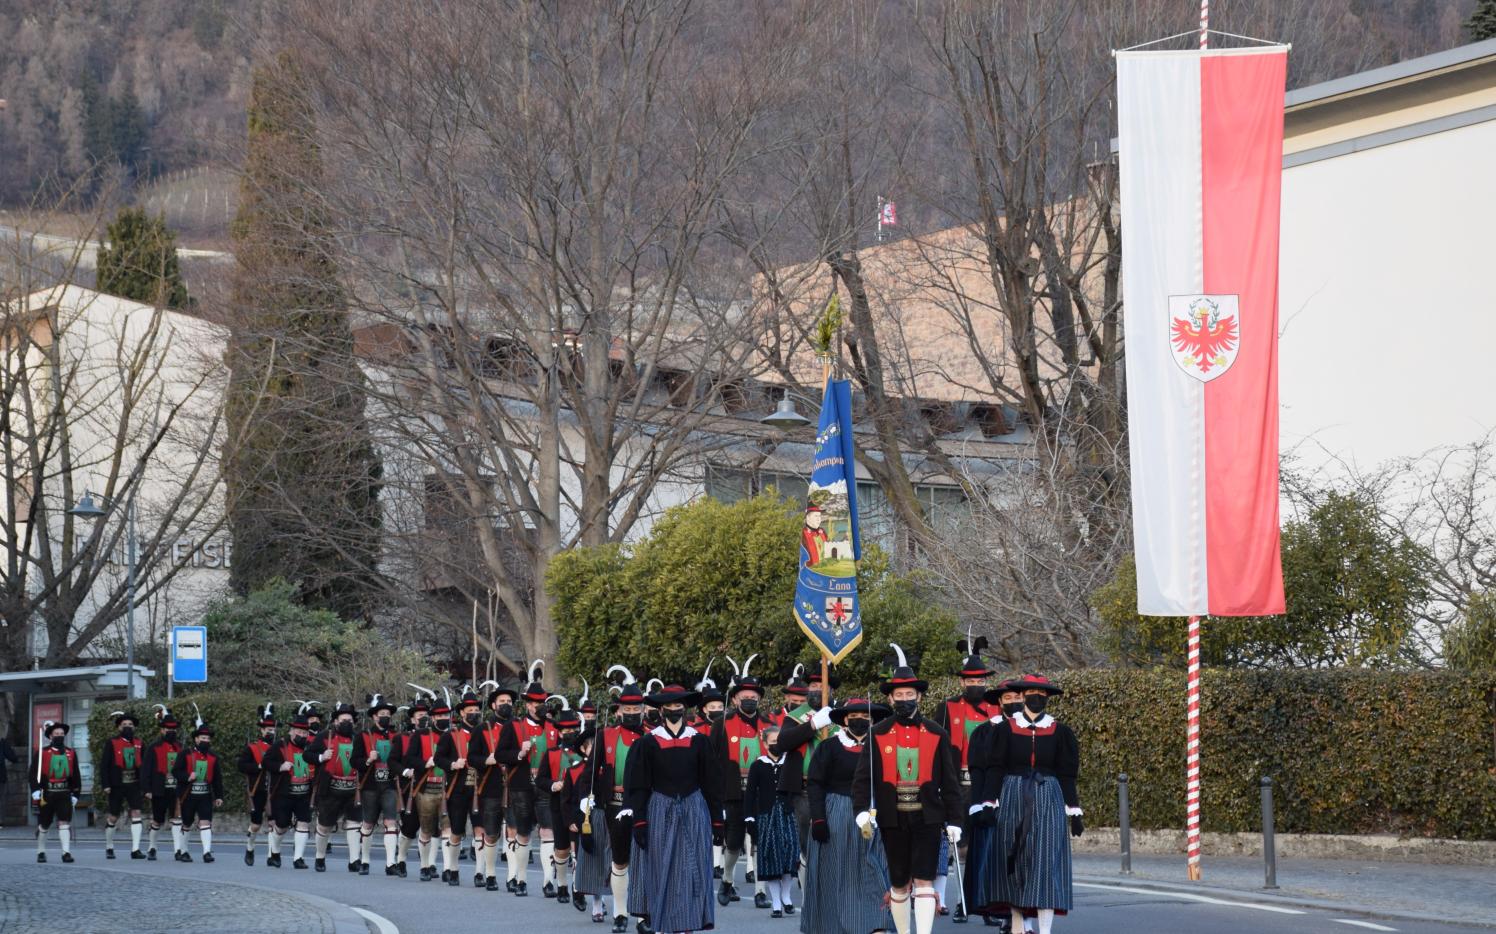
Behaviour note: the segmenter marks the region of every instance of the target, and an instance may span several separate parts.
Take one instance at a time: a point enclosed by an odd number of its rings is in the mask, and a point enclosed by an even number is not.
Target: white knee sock
[[[360,828],[356,825],[345,827],[345,842],[348,848],[348,859],[350,863],[360,861],[362,853],[362,841]]]
[[[383,841],[385,852],[387,865],[394,865],[398,862],[403,862],[403,859],[397,859],[397,852],[402,858],[404,853],[397,849],[397,840],[398,836],[395,832],[386,830],[383,835]]]
[[[59,838],[62,852],[65,854],[70,853],[71,837],[71,831],[70,826],[64,825],[59,825]]]
[[[897,934],[908,934],[910,923],[910,907],[909,902],[910,894],[907,890],[901,893],[891,890],[889,907]]]
[[[443,867],[444,871],[454,871],[456,867],[458,854],[460,848],[460,844],[452,841],[449,836],[446,840],[443,847]]]
[[[370,863],[372,859],[373,843],[374,834],[372,829],[367,832],[360,829],[359,833],[360,849],[360,860],[365,863]]]
[[[435,839],[430,839],[423,841],[417,840],[418,859],[422,868],[430,868],[434,867],[435,859]]]
[[[501,838],[496,838],[487,842],[486,850],[486,875],[490,877],[496,877],[500,853],[504,844]]]
[[[726,849],[724,853],[724,863],[723,882],[728,883],[734,883],[736,867],[741,856],[741,850]]]
[[[210,826],[206,828],[200,828],[199,833],[201,846],[204,853],[211,853],[212,837],[212,831]]]
[[[37,832],[37,852],[41,853],[45,852],[48,829],[39,826]]]
[[[412,840],[401,832],[398,836],[397,849],[398,861],[404,861],[407,857]]]
[[[776,878],[769,883],[767,887],[768,893],[770,897],[772,909],[777,911],[783,909],[783,885],[782,880]]]
[[[153,824],[149,829],[148,834],[148,850],[155,850],[157,846],[157,840],[159,829],[159,827]]]
[[[590,905],[592,913],[605,913],[606,906],[602,896],[597,894],[590,895]]]
[[[106,847],[107,850],[113,850],[116,831],[116,824],[110,823],[106,823],[105,831]]]
[[[310,832],[298,829],[294,831],[293,840],[293,859],[300,860],[304,858],[304,853]]]
[[[506,880],[517,880],[523,877],[526,866],[528,850],[528,844],[523,844],[516,841],[510,841],[507,846]]]
[[[314,852],[317,859],[325,859],[330,842],[330,831],[324,833],[322,829],[318,828],[316,832],[316,836]]]
[[[555,883],[557,875],[554,857],[554,841],[541,840],[540,845],[540,858],[543,876],[543,883]]]
[[[1011,921],[1011,930],[1012,934],[1020,934],[1025,928],[1024,919],[1021,909],[1015,908],[1010,909]]]
[[[936,893],[933,887],[927,887],[914,888],[913,898],[914,902],[913,907],[914,921],[916,934],[928,934],[932,931],[938,907]]]
[[[272,855],[279,855],[281,850],[281,843],[282,835],[277,829],[272,826],[267,832],[267,856]]]
[[[253,852],[258,831],[258,828],[250,827],[247,832],[246,837],[246,851]]]
[[[1050,934],[1054,918],[1055,912],[1053,909],[1039,909],[1037,913],[1038,929],[1039,934]]]
[[[171,833],[173,844],[174,852],[184,852],[186,848],[185,836],[183,830],[182,825],[180,820],[173,820],[171,823]]]
[[[785,874],[780,878],[781,898],[785,906],[793,907],[793,876],[790,874]]]
[[[140,851],[140,847],[143,827],[143,820],[138,818],[131,821],[131,829],[132,852],[136,852]]]
[[[616,866],[611,868],[610,886],[614,902],[614,915],[627,915],[627,904],[628,872],[627,867],[621,870]]]
[[[713,866],[720,869],[723,865],[723,860],[724,852],[723,847],[714,845],[712,849]]]

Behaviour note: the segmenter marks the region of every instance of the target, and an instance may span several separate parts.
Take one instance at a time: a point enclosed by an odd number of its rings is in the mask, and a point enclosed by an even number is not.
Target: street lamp
[[[133,491],[126,503],[127,601],[127,700],[134,701],[133,682],[135,669],[134,656],[134,613],[136,601],[136,583],[137,541],[135,525],[135,504]],[[104,518],[115,507],[106,497],[86,490],[84,495],[74,507],[66,513],[76,517],[95,520]],[[95,497],[108,505],[107,509],[95,501]]]
[[[811,424],[810,420],[798,412],[792,399],[787,395],[780,399],[774,412],[761,418],[760,423],[779,429],[790,430]]]

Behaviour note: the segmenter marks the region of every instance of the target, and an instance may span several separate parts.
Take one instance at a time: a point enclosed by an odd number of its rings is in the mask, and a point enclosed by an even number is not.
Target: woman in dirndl
[[[595,807],[592,799],[591,778],[595,770],[595,761],[592,756],[597,736],[596,728],[589,727],[576,738],[576,748],[586,764],[578,772],[568,770],[563,787],[563,802],[572,837],[579,842],[573,886],[574,902],[581,910],[584,903],[578,901],[585,896],[589,901],[592,920],[600,924],[608,919],[603,897],[609,892],[611,849],[606,817],[603,810]]]
[[[650,929],[660,932],[690,932],[714,927],[714,909],[711,847],[723,823],[720,777],[706,736],[685,723],[686,706],[696,704],[698,695],[672,683],[650,695],[648,703],[659,709],[662,722],[632,744],[625,776],[625,814],[632,818],[632,833],[643,876],[641,907]]]
[[[855,698],[834,709],[829,716],[841,730],[816,747],[806,775],[807,798],[811,817],[810,841],[806,843],[807,864],[800,929],[803,934],[866,934],[893,929],[893,918],[884,903],[888,888],[887,864],[877,836],[865,838],[856,824],[850,788],[871,724],[891,715],[890,707]]]
[[[756,879],[765,883],[771,902],[771,917],[776,918],[794,914],[793,881],[799,870],[800,844],[793,805],[786,794],[780,791],[780,777],[786,755],[762,755],[750,766],[743,801],[745,826],[754,843]],[[761,748],[773,749],[780,729],[771,723],[760,731]]]
[[[969,741],[969,763],[972,791],[969,852],[969,863],[966,867],[963,880],[969,913],[981,915],[986,926],[1007,927],[1010,915],[1009,907],[990,898],[988,865],[1006,858],[1007,847],[1000,842],[994,830],[996,801],[982,801],[987,762],[998,731],[1008,730],[1008,717],[1018,713],[1023,705],[1022,692],[1016,689],[1014,680],[1005,680],[985,693],[985,700],[991,713],[990,719],[976,728]]]
[[[988,850],[1001,855],[985,865],[988,901],[1009,905],[1014,931],[1023,930],[1025,916],[1036,920],[1038,934],[1050,934],[1055,914],[1067,914],[1073,905],[1070,835],[1079,836],[1084,828],[1077,790],[1080,751],[1074,733],[1045,711],[1050,697],[1064,693],[1057,685],[1042,676],[1030,674],[1008,685],[1022,692],[1023,708],[1008,717],[1007,729],[995,732],[988,749],[983,780],[983,801],[996,804],[995,826],[996,846]]]

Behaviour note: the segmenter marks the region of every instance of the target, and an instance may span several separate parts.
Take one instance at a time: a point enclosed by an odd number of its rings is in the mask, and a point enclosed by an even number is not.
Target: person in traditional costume
[[[361,810],[359,870],[361,875],[368,875],[372,858],[374,834],[382,823],[386,876],[398,875],[396,854],[399,815],[398,774],[398,737],[394,725],[395,705],[385,699],[384,695],[376,693],[367,698],[369,724],[360,735],[360,744],[357,752],[360,769],[359,805]],[[398,866],[403,868],[403,857]]]
[[[507,799],[507,769],[500,777],[498,789],[484,787],[486,791],[499,791],[502,798],[493,826],[489,827],[489,816],[479,814],[485,829],[485,848],[490,837],[499,843],[489,855],[488,861],[496,871],[499,860],[505,862],[507,871],[508,851],[515,846],[514,828],[506,821]],[[513,720],[515,707],[520,697],[519,689],[503,685],[491,680],[482,683],[479,687],[489,687],[487,720],[496,735],[502,736],[502,727]],[[492,882],[488,890],[497,890],[493,872],[486,877]],[[512,894],[515,888],[511,883],[506,889]],[[480,812],[484,805],[480,802]]]
[[[222,769],[220,759],[211,749],[212,729],[199,718],[192,736],[193,746],[176,760],[175,769],[179,789],[180,813],[184,836],[193,823],[197,825],[204,864],[215,862],[211,851],[213,810],[223,805]],[[191,862],[190,854],[185,852],[185,843],[182,862]]]
[[[358,802],[361,757],[358,752],[355,722],[356,710],[350,703],[336,703],[330,728],[321,735],[314,735],[308,746],[305,756],[318,764],[318,772],[326,778],[318,793],[316,815],[316,833],[314,867],[317,872],[326,872],[326,859],[333,832],[342,826],[348,851],[348,871],[355,874],[360,870],[361,840],[359,827],[360,813]]]
[[[721,722],[725,715],[725,695],[710,675],[712,664],[715,659],[709,661],[701,679],[696,685],[696,690],[700,696],[695,717],[691,721],[692,726],[700,732],[710,737],[715,726]],[[723,845],[713,843],[713,880],[721,880],[723,872]]]
[[[786,766],[781,772],[779,790],[785,796],[795,815],[798,837],[803,847],[808,839],[811,818],[805,791],[805,778],[814,750],[833,729],[829,706],[817,709],[821,696],[819,690],[813,691],[803,678],[804,665],[796,664],[783,690],[786,699],[777,737],[770,751],[785,756]]]
[[[258,711],[258,733],[243,745],[236,765],[244,780],[249,808],[249,823],[246,835],[244,862],[251,867],[254,863],[254,851],[257,835],[262,826],[270,826],[267,816],[269,789],[274,777],[266,772],[264,765],[266,754],[275,743],[277,723],[274,716],[272,701],[267,703]],[[267,835],[275,831],[267,829]]]
[[[174,765],[183,748],[179,738],[180,723],[166,706],[157,704],[156,709],[160,736],[145,749],[144,764],[145,797],[150,800],[152,817],[149,831],[147,859],[153,862],[157,857],[157,836],[161,827],[170,820],[174,857],[179,862],[186,846],[180,820],[176,811],[177,789]]]
[[[530,842],[538,827],[544,896],[552,899],[556,893],[555,880],[553,821],[548,791],[542,795],[535,786],[534,777],[548,751],[559,746],[560,738],[556,727],[546,719],[545,705],[549,695],[540,681],[542,661],[533,661],[528,672],[529,682],[522,696],[525,714],[513,718],[501,734],[497,759],[507,767],[508,799],[505,822],[514,829],[515,839],[506,856],[511,893],[520,896],[528,895],[524,869],[528,866]]]
[[[444,868],[443,879],[450,886],[460,885],[459,857],[477,799],[477,787],[480,776],[488,766],[485,761],[490,752],[481,746],[482,727],[481,700],[472,690],[466,689],[461,692],[458,708],[459,719],[440,737],[434,757],[435,765],[446,773],[445,801],[448,820],[448,833],[443,852]],[[475,760],[473,754],[484,757]]]
[[[418,748],[418,732],[424,729],[429,732],[430,704],[427,699],[428,694],[434,699],[434,692],[413,684],[408,684],[418,691],[410,704],[401,706],[405,713],[405,725],[397,739],[398,780],[396,786],[401,808],[399,826],[397,872],[402,878],[407,876],[406,862],[411,844],[417,843],[418,862],[421,868],[421,881],[429,881],[427,853],[429,846],[418,842],[421,834],[420,821],[414,794],[418,774],[424,774],[424,758]]]
[[[410,787],[407,798],[407,808],[416,814],[418,837],[417,846],[421,864],[420,881],[430,881],[438,878],[447,883],[455,869],[455,860],[443,837],[442,824],[448,775],[436,762],[436,754],[450,726],[452,710],[444,689],[444,697],[439,701],[431,691],[432,705],[428,716],[418,716],[415,730],[408,741],[403,773]],[[439,872],[436,867],[436,853],[440,846],[444,866]]]
[[[46,863],[46,838],[54,819],[58,826],[62,862],[71,864],[75,860],[71,852],[71,823],[78,796],[81,792],[81,776],[76,751],[65,744],[71,726],[63,722],[46,721],[41,732],[47,743],[36,751],[30,771],[32,798],[38,809],[37,846],[37,863]]]
[[[801,768],[799,760],[788,761],[784,751],[776,751],[780,728],[767,724],[759,737],[765,752],[751,765],[744,793],[744,818],[748,834],[754,841],[756,875],[766,884],[772,907],[771,917],[778,918],[794,914],[793,885],[800,866],[801,840],[797,826],[793,799],[804,795],[785,792],[781,772],[798,772]]]
[[[901,934],[911,931],[911,893],[913,928],[919,934],[930,934],[939,907],[933,885],[943,836],[954,846],[960,843],[964,813],[960,806],[959,766],[947,732],[920,714],[919,703],[928,683],[918,678],[900,646],[892,644],[898,664],[881,688],[890,700],[895,715],[873,727],[852,788],[859,829],[876,827],[882,837],[888,866],[890,907],[896,930]]]
[[[989,678],[995,673],[987,667],[980,654],[987,644],[986,637],[976,638],[969,631],[967,639],[957,642],[958,651],[965,653],[965,659],[958,673],[962,693],[939,703],[932,720],[948,733],[959,760],[961,780],[962,814],[968,814],[972,802],[969,754],[971,737],[978,728],[989,721],[991,714],[985,699]],[[935,884],[941,915],[948,912],[948,902],[946,896],[948,858],[940,862]],[[966,842],[958,850],[958,857],[965,859],[969,856],[971,831],[970,820],[962,822]],[[964,924],[966,915],[958,898],[953,921]]]
[[[698,701],[696,694],[672,683],[648,698],[661,713],[662,723],[638,740],[630,754],[625,780],[625,811],[632,820],[632,835],[644,863],[644,912],[651,930],[662,932],[690,932],[713,928],[715,907],[712,902],[711,847],[714,837],[722,832],[723,818],[718,761],[707,737],[685,723],[686,708]]]
[[[272,777],[269,801],[273,831],[268,835],[267,868],[281,867],[281,845],[285,835],[294,831],[293,869],[307,869],[304,854],[312,823],[311,801],[316,785],[317,762],[305,754],[311,741],[310,726],[304,705],[293,718],[286,739],[267,750],[264,762],[265,771]]]
[[[604,812],[591,807],[592,784],[599,755],[599,733],[596,727],[587,727],[576,737],[575,746],[583,760],[569,770],[563,783],[563,807],[572,837],[578,844],[578,849],[573,889],[573,905],[580,910],[589,910],[593,923],[605,923],[608,919],[604,897],[608,892],[611,861],[608,827]]]
[[[469,767],[476,769],[478,777],[471,793],[472,854],[476,865],[472,885],[498,892],[497,865],[502,846],[506,795],[505,768],[498,754],[502,733],[510,721],[505,699],[515,697],[515,692],[492,681],[484,681],[480,688],[492,686],[487,699],[489,710],[488,717],[470,716],[475,711],[465,710],[461,729],[468,734],[465,756]]]
[[[534,777],[537,799],[544,799],[551,818],[554,850],[550,856],[555,883],[549,894],[562,904],[571,902],[570,876],[572,849],[572,838],[568,823],[565,819],[561,797],[568,771],[584,764],[575,744],[581,725],[580,716],[572,709],[564,696],[554,694],[553,699],[559,700],[562,709],[553,715],[554,727],[558,734],[556,745],[546,749]]]
[[[743,854],[746,834],[743,818],[743,791],[749,767],[764,752],[759,736],[764,719],[760,714],[763,686],[761,680],[751,675],[749,670],[756,654],[749,657],[741,668],[729,657],[736,673],[727,695],[731,707],[718,727],[713,728],[710,739],[722,785],[719,793],[723,802],[725,817],[723,875],[717,897],[718,904],[724,906],[740,899],[734,884],[736,867]],[[757,882],[755,902],[766,908],[769,903],[766,887],[759,890]]]
[[[968,827],[971,837],[966,841],[969,857],[964,878],[966,900],[972,912],[982,915],[984,925],[1008,930],[1010,917],[1009,906],[990,899],[987,867],[1006,858],[1007,848],[994,832],[992,827],[994,812],[982,799],[986,783],[987,761],[998,731],[1007,729],[1007,718],[1022,708],[1022,692],[1015,687],[1017,681],[1010,679],[1001,682],[985,693],[985,700],[991,716],[973,732],[969,741],[969,766],[973,799],[968,808]]]
[[[131,847],[130,858],[145,859],[145,854],[141,851],[143,792],[141,777],[144,749],[143,743],[136,735],[137,720],[134,714],[127,711],[116,711],[112,714],[117,733],[105,746],[100,763],[100,783],[106,803],[105,853],[107,859],[115,859],[114,840],[118,821],[127,809],[130,821]]]
[[[854,819],[852,784],[873,723],[885,720],[891,712],[889,707],[857,698],[831,709],[830,718],[840,729],[814,750],[807,775],[807,796],[811,817],[804,886],[805,900],[799,929],[805,934],[860,934],[889,928],[893,921],[883,903],[888,894],[887,867],[880,844],[861,833]]]
[[[645,698],[631,672],[621,664],[608,668],[607,676],[620,671],[626,679],[617,696],[617,725],[605,728],[602,737],[602,749],[597,756],[590,794],[583,802],[584,813],[591,813],[601,805],[609,833],[610,889],[613,896],[613,933],[620,934],[627,930],[632,852],[632,813],[625,806],[625,781],[631,750],[644,734],[643,714]],[[644,870],[640,866],[635,876]]]
[[[1055,914],[1066,914],[1073,905],[1070,836],[1083,833],[1082,811],[1078,799],[1079,748],[1074,733],[1046,711],[1049,698],[1063,693],[1060,687],[1041,675],[1029,674],[1007,686],[1023,692],[1023,707],[1007,718],[1006,728],[993,733],[983,772],[983,803],[995,812],[994,832],[1007,850],[1001,859],[991,859],[985,869],[989,901],[1009,905],[1014,932],[1024,928],[1024,918],[1033,918],[1038,934],[1050,934]]]

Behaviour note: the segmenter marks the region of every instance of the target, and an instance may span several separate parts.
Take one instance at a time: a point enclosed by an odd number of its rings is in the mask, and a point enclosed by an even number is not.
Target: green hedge
[[[147,746],[159,737],[153,704],[163,703],[169,706],[181,724],[179,738],[186,747],[195,724],[194,702],[198,705],[203,719],[214,731],[212,748],[222,759],[224,782],[224,811],[247,812],[245,782],[235,766],[244,743],[258,734],[258,711],[267,698],[246,693],[222,692],[203,692],[178,696],[169,702],[164,698],[153,697],[133,704],[128,709],[138,717],[137,734]],[[105,745],[116,735],[111,712],[122,708],[117,704],[95,704],[89,718],[89,731],[95,763],[100,762]],[[295,708],[291,702],[276,700],[275,707],[277,719],[287,723]]]

